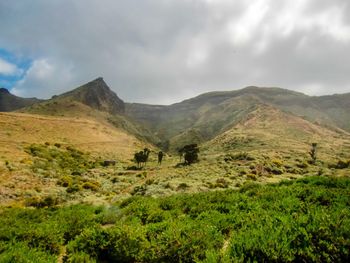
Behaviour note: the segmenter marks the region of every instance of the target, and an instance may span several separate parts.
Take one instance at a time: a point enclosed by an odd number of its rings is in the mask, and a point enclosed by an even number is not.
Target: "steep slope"
[[[350,134],[340,129],[329,129],[325,127],[317,125],[297,116],[282,111],[270,105],[259,105],[256,109],[244,117],[232,128],[216,137],[206,144],[206,148],[215,151],[226,151],[231,150],[238,151],[251,150],[263,152],[281,152],[290,153],[294,152],[305,153],[306,157],[311,144],[318,143],[320,154],[324,155],[328,159],[333,157],[340,152],[348,153],[350,149]]]
[[[100,77],[71,91],[58,96],[58,98],[69,98],[72,100],[77,101],[89,106],[94,109],[111,113],[112,114],[123,113],[125,108],[124,103],[108,86],[101,77]]]
[[[33,98],[24,98],[18,97],[10,93],[7,89],[3,88],[0,88],[0,112],[5,112],[12,111],[25,107],[29,106],[40,101],[39,99]]]

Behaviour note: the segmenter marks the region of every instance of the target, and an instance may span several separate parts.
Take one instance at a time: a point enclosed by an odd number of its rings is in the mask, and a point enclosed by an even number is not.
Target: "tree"
[[[310,151],[309,150],[309,154],[311,158],[312,162],[312,164],[315,164],[316,163],[317,155],[317,143],[312,143],[311,147],[312,145],[312,147]]]
[[[158,154],[158,164],[161,165],[162,161],[164,155],[162,151],[159,151]]]
[[[151,151],[147,148],[143,148],[145,149],[142,151],[140,151],[134,154],[134,161],[137,163],[138,167],[138,168],[142,168],[143,165],[142,164],[146,165],[146,163],[147,163],[150,152]]]
[[[184,164],[189,165],[198,161],[198,157],[199,149],[197,144],[188,144],[190,145],[186,145],[178,150],[180,156],[180,160],[183,155],[184,158]]]

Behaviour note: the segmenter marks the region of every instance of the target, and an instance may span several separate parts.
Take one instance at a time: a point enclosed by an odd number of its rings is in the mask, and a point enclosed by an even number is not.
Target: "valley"
[[[121,257],[126,262],[229,262],[233,258],[241,262],[265,259],[270,262],[278,257],[288,261],[303,260],[310,261],[341,261],[350,256],[347,251],[350,217],[348,208],[350,177],[350,113],[349,94],[315,97],[277,88],[263,88],[251,87],[234,91],[209,93],[168,106],[127,103],[120,99],[100,77],[69,92],[44,100],[35,100],[26,105],[16,96],[16,103],[12,103],[13,98],[6,92],[0,94],[1,109],[0,116],[0,220],[19,230],[13,235],[0,227],[0,252],[4,250],[3,262],[15,255],[12,251],[18,251],[21,259],[26,252],[37,262],[111,262]],[[304,230],[316,235],[312,227],[329,229],[339,224],[339,231],[327,241],[329,246],[337,244],[339,250],[311,243],[312,253],[296,244],[300,237],[294,231],[292,237],[283,232],[286,239],[285,248],[267,249],[269,243],[277,247],[281,236],[271,240],[261,237],[263,231],[271,231],[273,223],[291,230],[303,226],[304,219],[313,221]],[[183,146],[196,143],[199,147],[199,162],[184,166],[184,157],[177,152]],[[52,235],[46,231],[62,217],[72,220],[71,209],[87,219],[76,218],[77,228],[69,231],[65,222]],[[31,217],[38,217],[38,222],[31,226],[32,236],[25,236],[23,226],[7,222],[15,217],[19,224],[32,224],[21,218],[21,213]],[[133,155],[145,148],[150,152],[146,165],[138,169]],[[213,203],[213,211],[204,211],[204,199]],[[112,246],[113,242],[126,242],[126,251]],[[269,223],[261,230],[261,223],[257,218],[262,216]],[[256,238],[253,244],[248,241],[253,236],[264,239],[260,247]],[[154,244],[164,239],[174,243],[159,245],[159,251]],[[164,151],[164,159],[160,165],[157,158],[158,151]],[[182,217],[192,228],[188,229],[175,217]],[[251,227],[246,226],[242,217],[250,217]],[[331,213],[332,219],[321,220],[323,214]],[[316,145],[314,159],[310,153],[312,144]],[[277,209],[278,198],[274,188],[283,198]],[[201,238],[211,238],[213,242],[201,243]],[[322,249],[328,252],[320,257],[315,256]],[[49,238],[48,247],[43,244],[44,237]],[[193,235],[193,240],[186,235],[186,230]],[[262,206],[267,207],[267,214],[262,212]],[[317,242],[326,237],[314,237]],[[96,238],[102,243],[92,244]],[[147,255],[146,249],[151,249],[152,253]],[[49,218],[46,223],[41,217]]]

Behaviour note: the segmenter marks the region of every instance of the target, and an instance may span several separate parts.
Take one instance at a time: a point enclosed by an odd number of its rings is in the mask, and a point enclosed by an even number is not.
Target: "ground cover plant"
[[[43,208],[0,208],[0,262],[55,262],[59,259],[63,262],[252,262],[256,261],[263,262],[348,262],[350,257],[350,179],[346,177],[333,177],[313,176],[296,180],[264,185],[246,182],[239,190],[226,190],[192,194],[181,194],[160,198],[136,196],[108,206],[77,205],[60,207],[55,205]]]

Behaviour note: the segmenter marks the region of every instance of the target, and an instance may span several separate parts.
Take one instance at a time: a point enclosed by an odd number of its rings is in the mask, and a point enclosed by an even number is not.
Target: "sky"
[[[346,0],[141,0],[0,0],[0,85],[18,96],[45,98],[70,90],[98,77],[103,77],[107,84],[125,101],[158,104],[169,104],[210,91],[242,89],[247,86],[278,87],[297,91],[312,95],[320,95],[350,92],[350,1]]]

